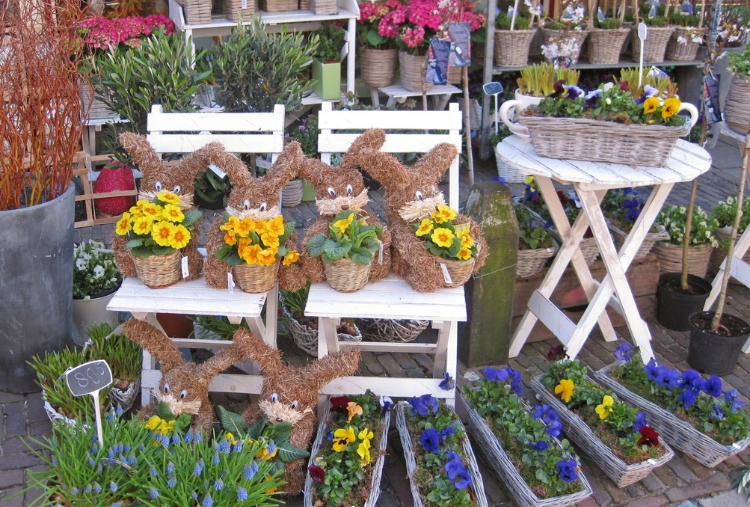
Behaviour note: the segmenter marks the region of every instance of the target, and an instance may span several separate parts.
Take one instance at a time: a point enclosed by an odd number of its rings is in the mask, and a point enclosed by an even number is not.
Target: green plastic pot
[[[314,59],[312,65],[312,77],[316,82],[313,88],[314,92],[323,100],[339,100],[341,92],[341,62],[324,62]]]

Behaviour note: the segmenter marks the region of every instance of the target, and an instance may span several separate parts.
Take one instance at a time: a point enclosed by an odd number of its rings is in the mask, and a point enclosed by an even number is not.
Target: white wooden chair
[[[438,386],[446,372],[455,378],[457,357],[457,322],[467,318],[463,288],[445,289],[430,293],[415,292],[401,277],[391,274],[379,282],[369,283],[360,291],[344,294],[331,289],[325,282],[312,285],[304,315],[319,318],[318,356],[322,357],[332,352],[353,348],[374,352],[424,353],[434,355],[434,367],[431,378],[351,377],[337,379],[323,388],[322,395],[359,394],[368,389],[379,395],[405,397],[417,396],[429,393],[452,404],[455,400],[455,390],[443,390]],[[382,151],[393,153],[426,153],[439,143],[446,142],[455,145],[460,154],[462,143],[460,131],[462,120],[457,104],[451,104],[449,111],[332,111],[331,104],[323,104],[318,118],[320,131],[318,145],[322,160],[330,164],[331,154],[346,152],[359,133],[338,133],[337,131],[365,130],[371,128],[405,131],[409,133],[387,134]],[[429,320],[438,332],[437,343],[339,342],[335,331],[340,319],[345,317]],[[459,156],[450,167],[449,204],[454,210],[458,207]],[[446,135],[425,133],[425,128],[446,131]]]
[[[209,287],[201,278],[188,282],[178,282],[175,286],[159,289],[150,289],[137,279],[126,279],[108,306],[109,310],[131,312],[136,319],[148,321],[160,330],[161,328],[155,316],[156,312],[195,315],[227,316],[230,322],[237,324],[245,317],[251,330],[272,347],[276,347],[278,287],[265,294],[248,294],[236,289],[232,292]],[[273,161],[283,149],[285,109],[283,105],[276,105],[272,113],[164,113],[161,105],[153,105],[147,119],[148,141],[160,155],[167,153],[190,153],[214,141],[220,141],[231,153],[271,153]],[[260,393],[262,377],[255,375],[223,375],[218,376],[210,385],[210,391],[245,393]],[[150,390],[157,387],[161,376],[151,355],[144,351],[142,383],[142,397],[144,406],[150,401]],[[178,347],[220,349],[232,343],[224,340],[172,339]],[[260,316],[265,304],[267,318],[265,325]],[[243,369],[250,371],[246,364]]]

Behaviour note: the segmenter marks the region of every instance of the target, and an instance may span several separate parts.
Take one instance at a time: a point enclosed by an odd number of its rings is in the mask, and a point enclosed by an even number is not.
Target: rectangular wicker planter
[[[372,465],[373,469],[372,477],[368,499],[361,507],[376,507],[380,493],[380,485],[386,453],[388,430],[390,422],[390,412],[386,412],[383,421],[382,432],[377,450],[377,458]],[[321,420],[316,438],[313,444],[309,460],[309,465],[313,465],[318,452],[319,452],[322,440],[327,430],[327,426],[330,421],[330,402],[327,403],[323,414]],[[313,489],[313,482],[308,470],[306,477],[304,488],[304,507],[313,507],[314,498]]]
[[[562,507],[577,503],[592,495],[592,489],[582,472],[578,475],[584,489],[579,492],[567,495],[543,499],[538,498],[523,479],[506,453],[490,427],[469,402],[459,394],[461,400],[465,406],[469,415],[469,427],[473,437],[483,451],[488,461],[514,498],[519,507]],[[559,442],[556,438],[551,437],[556,446],[561,447]]]
[[[420,492],[416,479],[417,471],[417,465],[412,445],[412,439],[408,428],[404,411],[410,407],[409,403],[401,401],[396,406],[396,421],[402,445],[414,503],[414,507],[423,507],[425,495]],[[471,477],[476,505],[480,507],[488,507],[488,502],[484,490],[483,482],[476,459],[467,435],[465,435],[461,442],[462,448],[467,460],[468,467],[468,471]],[[461,421],[456,414],[456,420]]]
[[[654,245],[658,241],[663,241],[668,240],[670,237],[663,225],[655,224],[654,225],[658,232],[651,232],[647,233],[645,238],[642,243],[637,252],[634,258],[642,258],[649,254]],[[608,225],[616,247],[619,252],[628,234],[624,231],[623,231],[611,221],[610,221]]]
[[[620,488],[625,487],[641,480],[650,474],[652,470],[668,462],[675,455],[670,447],[662,441],[659,445],[667,452],[658,459],[649,459],[639,463],[628,465],[614,454],[610,448],[605,445],[583,421],[580,417],[573,412],[546,388],[542,382],[543,374],[532,379],[531,385],[544,402],[552,406],[558,414],[563,425],[563,429],[567,436],[589,455],[611,480]]]
[[[625,387],[607,375],[613,367],[623,364],[623,361],[618,361],[594,373],[595,377],[601,384],[615,392],[622,399],[647,413],[649,424],[672,446],[684,452],[696,461],[709,468],[713,468],[726,459],[744,450],[750,443],[750,436],[731,445],[720,444],[691,425],[659,406],[630,391]]]
[[[689,123],[676,127],[656,125],[626,125],[614,122],[580,118],[557,118],[519,115],[518,122],[528,129],[537,154],[543,157],[602,162],[636,166],[657,167],[665,166],[672,149],[679,138],[688,134],[690,130]],[[574,139],[585,139],[585,142],[570,142]]]

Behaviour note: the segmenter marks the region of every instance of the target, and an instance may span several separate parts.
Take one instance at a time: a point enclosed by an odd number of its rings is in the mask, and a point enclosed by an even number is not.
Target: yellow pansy
[[[290,250],[284,257],[281,263],[285,266],[289,265],[293,263],[297,262],[300,256],[298,252],[294,250]]]
[[[562,379],[559,384],[555,387],[554,394],[559,394],[562,401],[566,402],[566,403],[570,401],[575,385],[573,381],[569,379]]]
[[[169,246],[170,246],[176,249],[181,249],[185,247],[190,240],[191,235],[187,228],[182,225],[183,224],[179,224],[173,227],[172,233],[169,238]]]
[[[136,234],[141,235],[145,235],[150,234],[151,230],[152,222],[153,222],[149,217],[145,216],[141,216],[135,220],[133,226],[133,230]]]
[[[340,428],[335,430],[333,439],[332,448],[337,452],[343,452],[348,444],[353,442],[356,440],[354,428],[352,426],[348,426],[346,429]]]
[[[430,219],[424,218],[421,222],[415,233],[416,235],[420,237],[425,235],[432,231],[433,227],[433,223]]]
[[[279,237],[269,232],[265,232],[260,236],[261,240],[266,247],[274,248],[279,246]]]
[[[183,213],[178,206],[171,204],[167,204],[164,208],[162,214],[163,218],[171,222],[175,223],[182,222],[185,218]]]
[[[533,176],[526,176],[523,181],[525,183],[528,185],[533,185],[535,181]]]
[[[166,204],[171,204],[175,205],[180,203],[181,199],[175,193],[168,191],[164,191],[157,193],[156,197],[160,201]]]
[[[157,430],[160,426],[163,420],[159,417],[159,416],[155,415],[151,417],[150,417],[145,425],[146,428],[152,431],[153,431]]]
[[[648,97],[644,102],[644,113],[648,114],[654,112],[659,106],[659,99],[656,97]]]
[[[457,258],[460,260],[467,260],[472,257],[472,252],[470,248],[468,248],[462,247],[457,254]]]
[[[355,402],[349,402],[347,405],[348,417],[347,422],[351,422],[352,418],[356,415],[362,415],[363,411],[362,407]]]
[[[679,98],[675,97],[671,97],[664,100],[664,102],[661,113],[662,118],[665,119],[672,117],[673,115],[677,113],[681,106],[681,102]]]
[[[116,226],[116,233],[121,236],[126,234],[131,230],[130,223],[130,214],[127,212],[125,212],[117,223]]]
[[[370,440],[374,437],[374,433],[370,430],[368,428],[364,428],[358,435],[359,440]]]
[[[268,450],[268,446],[257,453],[256,454],[256,458],[261,459],[267,458],[269,460],[274,458],[278,452],[278,448],[275,448],[273,452],[269,454]]]
[[[370,440],[363,440],[358,446],[357,450],[357,454],[359,455],[365,465],[371,461],[370,447],[371,445]]]
[[[446,228],[435,228],[431,236],[431,240],[437,245],[441,247],[450,247],[452,244],[455,237],[452,231]]]
[[[168,222],[158,222],[152,226],[151,232],[151,236],[154,241],[160,246],[169,246],[170,238],[173,236],[175,227],[174,225]]]
[[[270,265],[274,263],[276,259],[276,251],[272,249],[262,249],[257,254],[257,263],[262,266],[266,266]]]
[[[605,395],[602,400],[602,404],[598,405],[595,409],[601,420],[605,420],[613,410],[612,406],[614,402],[613,396]]]
[[[158,416],[154,415],[146,423],[145,427],[153,432],[158,432],[163,435],[170,434],[174,429],[175,420],[168,422]]]
[[[284,233],[284,221],[283,216],[279,215],[280,216],[275,217],[271,220],[267,222],[266,227],[267,232],[273,235],[278,236],[282,236]]]
[[[352,213],[346,218],[338,220],[332,224],[337,229],[339,234],[343,234],[352,222],[356,214]]]

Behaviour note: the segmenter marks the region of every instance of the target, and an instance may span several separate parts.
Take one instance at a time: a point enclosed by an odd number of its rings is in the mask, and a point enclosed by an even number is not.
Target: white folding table
[[[541,285],[532,295],[525,313],[511,341],[509,357],[517,357],[537,321],[541,320],[563,343],[570,359],[577,356],[597,321],[606,341],[616,341],[614,329],[605,311],[608,304],[624,317],[634,341],[640,347],[642,360],[647,363],[653,356],[648,326],[640,317],[634,298],[625,277],[625,273],[675,183],[690,181],[709,170],[711,166],[711,157],[703,148],[680,139],[672,152],[665,167],[636,167],[608,163],[554,159],[538,156],[530,142],[517,136],[510,136],[497,146],[496,153],[505,163],[526,175],[533,175],[549,209],[555,226],[562,236],[563,242]],[[599,205],[608,189],[653,186],[651,194],[618,254]],[[572,263],[589,303],[577,325],[549,300],[569,262]],[[580,251],[579,245],[588,226],[590,227],[607,271],[601,283],[593,279]],[[552,181],[574,186],[584,212],[579,214],[571,227]],[[571,139],[571,142],[586,142],[586,139]]]

